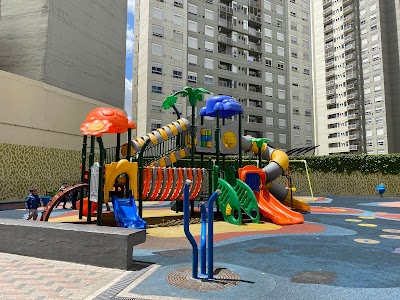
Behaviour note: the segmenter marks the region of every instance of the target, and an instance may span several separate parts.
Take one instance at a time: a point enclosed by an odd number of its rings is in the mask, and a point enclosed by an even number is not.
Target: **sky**
[[[127,113],[130,120],[132,120],[132,80],[133,58],[134,36],[134,12],[135,0],[127,0],[128,13],[127,18],[127,29],[126,52],[125,76],[125,96],[124,107]]]

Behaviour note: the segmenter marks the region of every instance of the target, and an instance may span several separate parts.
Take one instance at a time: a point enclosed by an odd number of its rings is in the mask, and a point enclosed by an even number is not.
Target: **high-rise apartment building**
[[[162,101],[170,94],[187,86],[196,87],[203,87],[215,95],[222,94],[233,96],[244,106],[243,125],[244,133],[257,137],[267,137],[278,147],[285,149],[294,148],[313,144],[311,64],[310,11],[309,0],[293,0],[289,1],[275,0],[268,1],[264,0],[206,0],[202,1],[164,0],[137,1],[135,19],[135,54],[133,91],[134,113],[138,127],[138,134],[143,134],[177,118],[172,111],[162,111]],[[185,98],[180,98],[177,107],[185,117],[191,113]]]
[[[399,46],[400,42],[400,2],[392,0],[318,0],[313,2],[314,70],[314,91],[316,130],[316,144],[320,144],[318,154],[358,153],[379,154],[400,152],[400,123],[399,119],[400,79]]]

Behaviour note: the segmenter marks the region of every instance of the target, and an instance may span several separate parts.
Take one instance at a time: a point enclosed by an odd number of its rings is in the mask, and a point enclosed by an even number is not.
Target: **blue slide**
[[[112,201],[114,212],[114,216],[118,226],[120,227],[129,228],[142,229],[146,229],[146,222],[138,215],[137,210],[136,204],[133,196],[130,197],[130,199],[118,199],[116,196],[112,197]]]

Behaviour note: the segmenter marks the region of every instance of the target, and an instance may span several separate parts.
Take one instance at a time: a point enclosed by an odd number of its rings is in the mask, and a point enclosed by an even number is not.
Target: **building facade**
[[[398,104],[400,93],[400,66],[399,62],[400,18],[400,5],[399,1],[343,0],[321,0],[313,2],[314,68],[314,95],[316,130],[316,143],[320,145],[317,153],[322,154],[355,153],[380,154],[400,152],[400,124],[398,116],[400,108]]]
[[[257,137],[268,137],[276,147],[286,149],[309,145],[313,145],[311,63],[310,44],[310,6],[308,0],[284,1],[221,0],[187,1],[179,0],[169,1],[151,0],[149,1],[136,1],[135,28],[135,53],[133,95],[135,109],[133,115],[137,115],[138,135],[143,134],[175,119],[176,115],[172,111],[164,111],[161,106],[164,98],[185,86],[203,87],[215,95],[221,94],[233,96],[244,106],[243,125],[244,133]],[[185,99],[180,97],[177,107],[185,117],[192,114]]]
[[[126,1],[79,1],[71,2],[60,0],[1,0],[0,42],[0,70],[26,77],[41,82],[118,107],[124,108],[126,22],[127,8]]]

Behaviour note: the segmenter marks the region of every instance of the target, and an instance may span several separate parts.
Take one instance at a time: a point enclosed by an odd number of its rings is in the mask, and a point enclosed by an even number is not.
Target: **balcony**
[[[346,22],[353,21],[355,16],[353,13],[351,14],[350,14],[345,17],[344,17],[343,21]]]
[[[352,90],[357,88],[357,85],[354,83],[349,83],[351,84],[347,84],[346,87],[346,91],[348,92]]]
[[[325,59],[329,59],[333,57],[334,56],[334,52],[332,51],[326,51],[325,54]]]
[[[262,93],[262,86],[259,85],[249,84],[248,89],[248,91],[256,93]]]
[[[260,17],[253,14],[249,14],[249,21],[251,21],[261,24],[261,19]]]
[[[345,51],[350,51],[355,50],[355,43],[349,43],[351,44],[347,44],[345,47]]]
[[[348,4],[353,3],[353,0],[343,0],[342,2],[342,6],[344,6]]]
[[[354,30],[354,23],[352,22],[350,23],[345,24],[344,29],[344,33],[346,34]]]
[[[359,118],[358,115],[359,114],[351,114],[347,116],[348,118],[348,120],[357,120]]]
[[[356,93],[351,93],[346,96],[346,97],[348,101],[351,100],[355,99],[357,95]]]
[[[225,35],[218,35],[218,41],[229,45],[233,45],[233,42],[232,38],[230,38]]]
[[[253,51],[261,53],[262,51],[261,46],[258,46],[256,43],[250,42],[249,41],[248,48],[251,51]]]
[[[332,4],[332,0],[323,0],[323,6],[324,8],[327,7],[327,6]]]
[[[348,53],[350,54],[346,54],[345,58],[346,62],[352,60],[356,58],[354,54],[352,53]]]
[[[333,70],[326,72],[326,77],[327,79],[335,75],[335,71]]]
[[[327,33],[333,30],[333,25],[331,24],[328,25],[324,27],[324,32]]]
[[[327,42],[333,40],[333,33],[331,33],[326,35],[325,35],[324,39],[326,43]]]
[[[355,104],[350,104],[347,106],[348,110],[353,110],[357,109],[358,106]]]
[[[324,19],[324,24],[327,24],[332,22],[332,15],[327,15],[329,16],[325,16]]]
[[[332,13],[332,6],[328,7],[323,10],[323,14],[324,16],[330,13]]]
[[[345,68],[347,72],[348,71],[355,70],[356,68],[356,64],[350,63],[352,64],[346,64]]]
[[[329,98],[331,99],[327,99],[327,105],[336,104],[336,98]]]
[[[218,21],[218,25],[229,29],[233,29],[233,25],[232,22],[229,21],[225,19],[220,18]]]
[[[251,27],[249,27],[248,31],[249,35],[259,38],[261,38],[261,32]]]
[[[326,62],[326,68],[330,68],[334,66],[334,60],[330,60]]]
[[[358,75],[354,72],[346,72],[346,80],[351,80],[356,79],[356,75]]]
[[[343,11],[343,15],[346,15],[352,12],[353,12],[354,8],[354,7],[353,5],[349,5],[345,7],[344,7]]]
[[[327,87],[334,86],[335,84],[335,80],[329,80],[331,81],[327,81],[326,84]]]
[[[345,36],[344,41],[345,39],[345,43],[354,41],[355,35],[356,34],[352,33],[350,34]]]
[[[233,14],[233,8],[221,3],[219,5],[219,9],[221,12],[225,12],[231,14]]]
[[[333,95],[335,95],[336,91],[335,89],[327,89],[326,92],[327,97],[328,96]]]
[[[352,124],[348,124],[348,130],[357,130],[359,127],[359,123],[354,123]]]
[[[259,1],[250,0],[249,3],[250,6],[255,7],[259,9],[261,9],[261,2]]]
[[[349,140],[356,140],[360,139],[360,134],[358,133],[354,134],[349,135]]]
[[[333,42],[328,42],[330,43],[325,44],[325,48],[326,50],[332,48],[333,46]]]
[[[352,151],[357,151],[359,146],[360,145],[349,145],[349,150]]]

